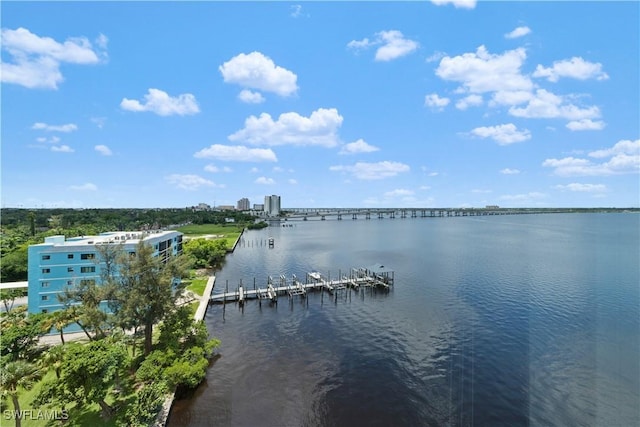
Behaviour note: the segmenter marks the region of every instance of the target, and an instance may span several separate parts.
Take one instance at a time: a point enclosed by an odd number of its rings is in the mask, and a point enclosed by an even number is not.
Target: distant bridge
[[[554,213],[567,212],[567,210],[557,209],[534,209],[512,208],[290,208],[282,210],[286,212],[284,219],[298,220],[317,219],[324,220],[335,217],[338,221],[345,218],[358,219],[410,218],[479,216]]]

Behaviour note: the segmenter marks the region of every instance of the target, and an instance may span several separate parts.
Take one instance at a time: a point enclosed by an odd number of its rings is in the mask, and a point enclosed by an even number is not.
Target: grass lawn
[[[196,278],[192,280],[190,284],[186,287],[186,289],[195,293],[200,296],[203,296],[206,286],[208,279],[208,277],[205,277],[201,278]]]
[[[179,228],[176,230],[188,236],[193,236],[213,234],[218,235],[225,235],[226,238],[232,235],[238,236],[241,232],[242,228],[235,224],[231,225],[211,224],[191,224]]]

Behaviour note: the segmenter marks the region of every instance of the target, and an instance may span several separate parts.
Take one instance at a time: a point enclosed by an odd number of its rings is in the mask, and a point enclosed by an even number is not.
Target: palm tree
[[[56,374],[56,378],[60,380],[60,375],[63,361],[65,356],[66,348],[64,345],[56,345],[51,347],[45,352],[44,352],[39,360],[39,364],[46,370],[53,368]]]
[[[64,335],[64,328],[68,326],[75,321],[74,315],[70,309],[66,309],[62,310],[51,312],[44,324],[44,328],[48,333],[53,327],[59,332],[62,345],[65,344]]]
[[[33,364],[22,360],[17,360],[6,364],[0,368],[0,389],[3,395],[8,395],[11,397],[15,411],[15,423],[16,427],[21,427],[21,411],[18,396],[20,386],[21,387],[28,390],[41,378],[41,374],[37,367]]]

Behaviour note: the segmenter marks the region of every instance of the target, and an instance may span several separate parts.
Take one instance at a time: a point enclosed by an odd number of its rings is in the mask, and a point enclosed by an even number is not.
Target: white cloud
[[[383,31],[376,35],[383,41],[383,46],[379,47],[376,52],[375,59],[377,61],[388,61],[393,60],[411,53],[417,49],[419,45],[418,43],[412,40],[404,38],[403,34],[399,31],[395,30]]]
[[[358,139],[357,141],[350,143],[344,145],[341,149],[339,154],[353,154],[374,152],[379,150],[379,148],[375,146],[371,145],[367,143],[362,139]]]
[[[475,0],[430,0],[435,5],[440,6],[449,4],[453,4],[455,8],[474,9],[476,5],[477,1]]]
[[[490,106],[507,105],[518,105],[526,102],[532,99],[534,97],[530,91],[505,91],[501,90],[493,93],[492,98],[489,104]]]
[[[93,123],[100,129],[102,129],[104,126],[107,120],[107,118],[105,117],[95,117],[90,119],[92,123]]]
[[[289,178],[288,183],[292,185],[296,185],[298,183],[297,180],[292,178],[293,179],[290,179]]]
[[[19,28],[15,30],[2,29],[0,35],[2,50],[7,51],[11,58],[12,62],[1,62],[0,67],[0,80],[5,83],[17,84],[29,88],[57,89],[59,85],[64,79],[60,71],[61,63],[84,64],[95,64],[100,62],[100,57],[106,57],[106,53],[99,50],[94,50],[88,39],[84,37],[69,38],[61,43],[49,37],[41,37],[24,28]],[[106,49],[106,36],[100,35],[97,43],[99,48]]]
[[[608,189],[604,184],[591,184],[575,183],[571,183],[566,185],[556,185],[554,188],[564,191],[581,192],[593,192],[597,193],[604,192]]]
[[[472,189],[471,192],[475,194],[487,194],[492,193],[492,190],[484,189]]]
[[[59,146],[53,146],[51,147],[51,151],[58,152],[71,153],[75,151],[69,146],[67,145],[61,145]]]
[[[437,94],[433,93],[425,96],[425,105],[439,111],[441,111],[450,103],[450,99],[445,97],[441,97]]]
[[[359,162],[353,165],[344,165],[332,166],[328,168],[332,171],[344,172],[349,173],[361,180],[373,180],[382,179],[398,175],[399,173],[408,172],[411,168],[407,165],[399,162],[385,161],[374,163]]]
[[[512,116],[527,118],[562,118],[573,121],[597,118],[601,116],[600,110],[597,106],[593,106],[582,108],[570,103],[564,98],[543,89],[538,89],[529,101],[525,107],[510,107],[509,112]]]
[[[640,139],[634,141],[628,140],[622,140],[617,143],[612,147],[607,149],[593,151],[589,153],[590,157],[598,158],[602,158],[617,155],[619,154],[640,155]]]
[[[543,193],[539,192],[530,192],[528,193],[519,194],[513,195],[504,195],[499,198],[502,200],[508,201],[523,202],[532,202],[546,197],[547,195]]]
[[[96,145],[94,148],[97,152],[104,156],[111,156],[112,154],[112,152],[108,146],[104,145]]]
[[[209,147],[201,150],[195,153],[193,157],[200,158],[208,158],[217,159],[223,161],[258,162],[276,162],[277,158],[274,152],[270,149],[249,148],[244,146],[231,146],[219,144],[214,144]]]
[[[418,42],[405,38],[401,32],[396,30],[389,30],[376,33],[373,42],[366,38],[359,41],[353,40],[348,43],[347,47],[356,51],[367,49],[373,46],[379,46],[375,54],[375,61],[390,61],[407,55],[415,51],[419,46]]]
[[[40,137],[36,138],[36,141],[40,143],[45,143],[56,144],[62,140],[58,137],[56,136],[52,136],[48,138],[46,137]]]
[[[383,193],[385,197],[403,197],[412,196],[416,193],[414,191],[406,189],[395,189],[395,190]]]
[[[600,163],[595,163],[588,159],[569,157],[558,159],[553,158],[545,160],[542,164],[543,167],[549,167],[554,169],[553,174],[560,176],[603,176],[636,173],[640,172],[640,140],[633,141],[623,140],[608,149],[599,150],[589,153],[590,157],[601,159],[609,157],[609,159]]]
[[[531,33],[531,31],[529,27],[525,26],[521,26],[516,28],[512,31],[506,34],[505,33],[505,38],[510,39],[518,38],[526,35]]]
[[[451,57],[447,56],[442,59],[436,71],[436,75],[445,80],[460,82],[464,91],[475,93],[479,93],[503,91],[530,91],[533,87],[531,80],[526,76],[522,74],[520,69],[526,58],[526,52],[523,48],[507,51],[502,55],[490,54],[484,46],[479,46],[475,53],[466,53],[462,55]]]
[[[263,176],[258,178],[254,181],[254,183],[264,185],[271,185],[275,184],[275,182],[272,178],[268,178]]]
[[[221,173],[219,172],[229,173],[233,171],[232,168],[226,166],[221,168],[218,167],[212,164],[211,164],[204,166],[204,170],[208,172],[215,173]]]
[[[276,66],[272,59],[259,52],[254,51],[248,54],[241,53],[219,67],[221,73],[225,82],[237,84],[244,87],[275,93],[280,96],[288,96],[293,94],[298,90],[296,74],[280,66]]]
[[[260,92],[254,92],[247,89],[243,89],[238,95],[238,99],[246,103],[252,104],[256,104],[263,103],[265,99]]]
[[[71,123],[62,125],[50,125],[40,122],[36,122],[32,127],[32,129],[37,130],[41,130],[53,132],[62,132],[67,133],[75,131],[79,128],[77,125]]]
[[[229,136],[230,141],[240,141],[256,145],[268,145],[272,146],[285,145],[305,146],[309,145],[333,147],[339,143],[337,132],[343,120],[336,109],[327,109],[321,108],[311,113],[310,117],[304,117],[294,112],[282,113],[275,122],[268,113],[262,113],[259,117],[251,116],[245,120],[245,127]]]
[[[580,119],[582,120],[572,121],[567,123],[566,127],[572,131],[593,130],[600,130],[604,129],[605,125],[604,121],[593,121],[589,119]]]
[[[170,97],[166,92],[154,88],[150,88],[144,98],[145,102],[143,105],[140,101],[123,98],[120,105],[122,109],[130,111],[139,112],[149,111],[161,116],[178,115],[190,115],[198,113],[200,110],[194,95],[188,93],[179,95],[176,97]]]
[[[581,80],[593,79],[600,80],[606,80],[610,77],[606,73],[602,71],[602,64],[589,62],[580,57],[572,57],[572,58],[554,62],[552,67],[546,68],[539,64],[533,74],[533,77],[545,78],[549,81],[556,82],[562,77],[566,77]]]
[[[194,174],[172,174],[165,177],[165,179],[168,183],[177,187],[184,190],[193,191],[198,189],[201,187],[216,187],[215,183],[211,181]]]
[[[478,106],[482,105],[483,101],[483,100],[482,96],[476,94],[472,94],[456,102],[456,108],[460,109],[461,110],[465,110],[469,107],[474,106]]]
[[[491,138],[500,145],[505,145],[525,141],[531,138],[531,133],[527,130],[518,130],[514,124],[511,123],[494,126],[486,127],[480,127],[473,129],[470,133],[475,136],[483,138]]]
[[[501,174],[510,175],[520,174],[520,170],[517,169],[505,168],[500,171]]]
[[[426,58],[426,63],[435,62],[440,60],[444,57],[448,55],[447,54],[443,52],[437,51],[436,50],[433,54]]]
[[[302,9],[302,5],[298,4],[290,6],[291,11],[290,16],[294,18],[299,18],[297,17],[303,16]]]
[[[91,183],[84,183],[86,184],[78,185],[73,185],[69,187],[70,190],[77,191],[96,191],[99,189],[98,188],[95,184]]]

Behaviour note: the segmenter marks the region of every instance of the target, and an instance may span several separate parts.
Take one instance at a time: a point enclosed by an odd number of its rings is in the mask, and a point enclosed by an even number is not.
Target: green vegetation
[[[191,280],[189,284],[186,287],[187,290],[191,291],[200,296],[203,296],[208,280],[208,277],[202,277],[200,278],[196,278]]]
[[[169,390],[196,387],[205,377],[210,358],[220,341],[209,338],[204,322],[192,320],[197,304],[190,304],[178,307],[176,303],[184,288],[176,279],[186,276],[190,267],[187,255],[165,259],[154,257],[151,247],[141,242],[133,256],[120,250],[120,245],[104,245],[99,249],[96,261],[102,265],[100,284],[87,283],[67,291],[63,299],[67,308],[60,311],[27,316],[24,307],[12,308],[0,318],[2,333],[0,344],[0,393],[2,397],[2,410],[14,411],[35,409],[65,417],[65,425],[118,425],[143,426],[152,423]],[[69,342],[49,347],[40,345],[38,338],[54,328],[58,330],[71,323],[80,324],[88,339],[87,343]],[[16,419],[15,425],[51,425],[61,421],[33,420],[27,416],[24,420]],[[107,300],[111,310],[106,312],[99,309]],[[194,288],[201,288],[204,279],[195,279]]]

